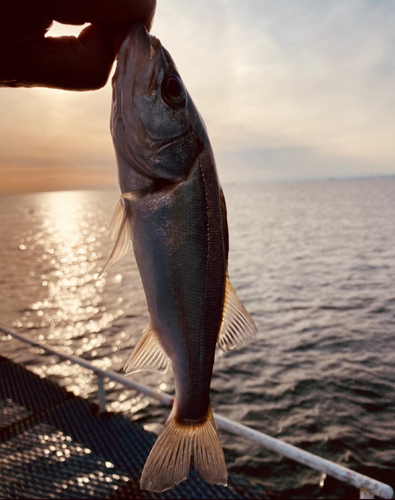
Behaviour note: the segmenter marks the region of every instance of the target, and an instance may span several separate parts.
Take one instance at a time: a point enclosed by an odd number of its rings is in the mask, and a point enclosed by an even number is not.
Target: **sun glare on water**
[[[80,192],[57,192],[42,194],[40,205],[32,215],[40,219],[37,225],[40,230],[26,236],[18,248],[25,251],[35,250],[36,257],[40,265],[35,278],[39,285],[35,303],[31,303],[25,314],[29,316],[27,326],[33,328],[39,327],[42,332],[41,339],[66,353],[81,356],[88,352],[93,357],[107,340],[102,333],[115,318],[114,314],[108,313],[103,305],[101,296],[106,279],[96,280],[97,270],[97,262],[101,256],[99,244],[85,216],[86,209],[84,195]],[[92,375],[84,370],[76,377],[77,367],[67,362],[54,361],[51,365],[36,366],[35,371],[42,375],[48,375],[65,377],[66,383],[73,381],[70,389],[79,395],[86,395],[91,391]],[[108,357],[94,363],[105,369],[112,363]],[[21,324],[25,324],[25,318],[21,317]],[[120,308],[117,313],[123,312]]]

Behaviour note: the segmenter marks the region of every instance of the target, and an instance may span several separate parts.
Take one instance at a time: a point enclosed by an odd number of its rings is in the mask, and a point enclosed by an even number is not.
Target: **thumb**
[[[94,25],[90,25],[81,32],[78,38],[71,36],[57,37],[59,38],[46,37],[28,46],[19,47],[10,58],[12,66],[8,80],[8,86],[12,82],[12,86],[41,86],[71,90],[92,90],[101,88],[106,84],[115,58],[121,35],[119,28],[115,31],[110,28]]]

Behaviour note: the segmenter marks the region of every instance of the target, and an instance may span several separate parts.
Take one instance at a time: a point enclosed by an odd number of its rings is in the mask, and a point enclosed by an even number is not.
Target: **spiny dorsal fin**
[[[217,342],[219,346],[223,351],[235,349],[244,343],[252,339],[257,332],[257,328],[249,314],[238,297],[227,275],[226,283],[226,287],[223,314],[221,327]]]
[[[130,243],[130,226],[129,221],[130,213],[129,209],[126,205],[123,198],[121,197],[117,205],[110,223],[110,240],[115,242],[111,253],[105,265],[97,278],[100,278],[107,269],[114,263],[126,254]]]
[[[142,337],[134,349],[130,357],[125,365],[124,370],[128,374],[140,371],[147,370],[165,373],[169,367],[170,361],[159,342],[156,332],[149,326],[147,326],[143,333]]]

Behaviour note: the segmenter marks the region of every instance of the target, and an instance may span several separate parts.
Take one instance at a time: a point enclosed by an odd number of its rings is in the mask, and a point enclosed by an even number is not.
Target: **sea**
[[[231,184],[223,186],[228,208],[230,239],[229,272],[232,283],[260,331],[253,341],[234,351],[216,354],[211,390],[212,409],[217,413],[393,486],[395,485],[395,177],[270,184]],[[0,197],[0,324],[69,354],[79,356],[100,367],[121,372],[148,321],[144,293],[132,250],[99,279],[96,279],[111,250],[107,227],[118,199],[118,191],[66,191]],[[358,490],[233,435],[219,431],[229,469],[263,485],[275,498],[358,498]],[[86,370],[0,334],[0,354],[58,383],[79,396],[96,400],[96,379]],[[121,413],[158,434],[170,411],[151,399],[107,381],[107,410]],[[144,372],[133,375],[133,379],[169,393],[174,393],[173,375]]]

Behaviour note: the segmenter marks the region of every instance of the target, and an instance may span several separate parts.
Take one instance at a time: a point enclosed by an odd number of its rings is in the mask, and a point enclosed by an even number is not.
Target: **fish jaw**
[[[111,117],[111,131],[116,152],[121,161],[119,165],[119,175],[122,192],[127,192],[135,189],[133,183],[136,176],[141,176],[151,180],[164,179],[171,182],[180,182],[185,180],[194,161],[204,145],[208,143],[208,137],[202,120],[179,75],[173,60],[157,38],[148,34],[143,25],[134,25],[121,47],[118,59],[117,69],[113,78],[113,101]],[[169,94],[178,86],[181,102],[169,102]]]
[[[152,77],[146,73],[150,71],[154,72],[156,68],[155,60],[150,64],[153,50],[156,45],[160,44],[159,40],[148,34],[143,25],[135,24],[120,48],[116,70],[112,82],[112,103],[110,127],[118,163],[119,184],[122,192],[129,192],[142,184],[147,184],[143,179],[148,177],[149,171],[146,164],[145,157],[150,154],[146,131],[134,104],[134,99],[137,93],[144,94],[154,91],[146,86],[142,89],[138,84],[136,75],[142,72],[146,74],[146,81],[150,81]]]

